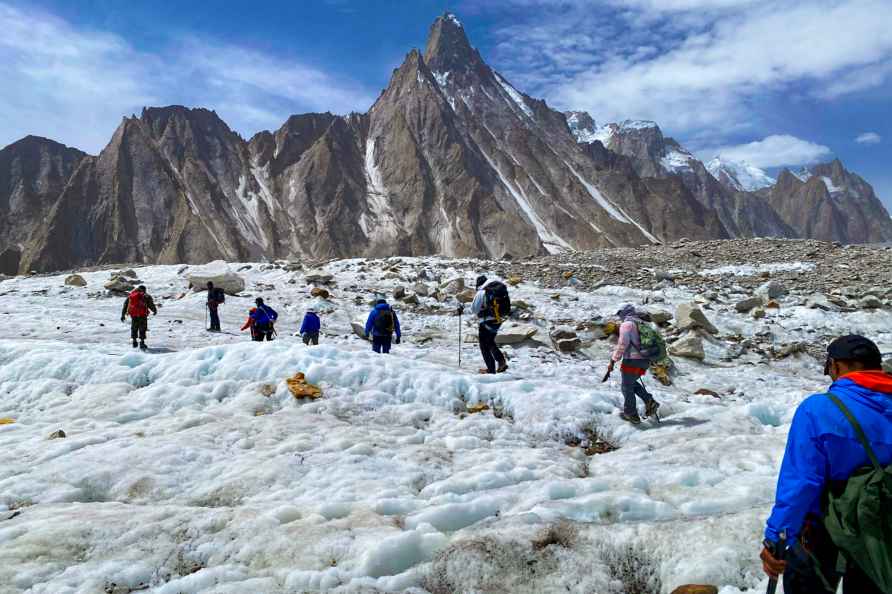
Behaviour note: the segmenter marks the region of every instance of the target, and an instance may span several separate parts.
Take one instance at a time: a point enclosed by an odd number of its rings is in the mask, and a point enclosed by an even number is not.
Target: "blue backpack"
[[[253,317],[256,325],[265,326],[269,324],[276,319],[273,314],[269,309],[262,305],[256,308]]]

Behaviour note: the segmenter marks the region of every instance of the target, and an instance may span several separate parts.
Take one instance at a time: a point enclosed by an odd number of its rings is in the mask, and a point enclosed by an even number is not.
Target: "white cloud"
[[[759,111],[768,108],[772,96],[792,93],[827,99],[872,88],[887,82],[892,74],[892,13],[886,0],[609,0],[619,10],[604,10],[604,3],[543,0],[510,0],[528,5],[552,5],[554,10],[540,10],[530,34],[517,25],[497,32],[500,42],[496,49],[497,64],[509,77],[534,86],[525,90],[542,96],[563,109],[587,109],[598,121],[613,121],[631,117],[657,120],[672,133],[690,135],[707,129],[724,133],[759,126]]]
[[[202,39],[173,39],[155,55],[139,51],[118,35],[79,29],[56,17],[33,10],[23,11],[0,1],[0,78],[4,87],[0,97],[0,147],[29,134],[43,135],[93,153],[105,146],[123,116],[140,112],[143,106],[182,104],[215,109],[232,128],[247,136],[261,129],[279,127],[291,114],[309,110],[346,112],[367,109],[375,96],[358,85],[333,76],[295,60],[273,57],[259,51]]]
[[[859,135],[855,140],[856,143],[863,144],[877,144],[882,141],[882,137],[878,134],[874,132],[867,132]]]
[[[761,140],[739,145],[722,147],[698,152],[706,158],[718,156],[728,160],[745,162],[756,167],[763,168],[786,166],[804,165],[817,162],[830,156],[832,152],[828,147],[808,141],[789,135],[771,135]]]

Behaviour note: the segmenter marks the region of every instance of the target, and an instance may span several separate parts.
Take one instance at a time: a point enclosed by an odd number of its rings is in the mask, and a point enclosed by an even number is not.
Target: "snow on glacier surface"
[[[97,292],[110,271],[82,271],[88,287],[64,287],[65,275],[22,277],[0,281],[0,416],[16,421],[0,428],[0,582],[3,593],[63,594],[138,591],[166,593],[421,592],[440,555],[469,546],[503,552],[496,560],[476,556],[470,565],[451,564],[454,580],[466,579],[481,562],[491,580],[529,576],[511,592],[612,592],[600,547],[645,543],[668,590],[681,583],[715,583],[726,594],[765,589],[757,552],[791,418],[802,397],[826,387],[817,361],[794,357],[769,364],[753,356],[728,365],[725,344],[709,342],[705,364],[679,359],[679,375],[671,388],[644,379],[663,405],[663,424],[633,428],[618,420],[619,380],[599,381],[612,344],[596,340],[586,357],[561,356],[545,345],[505,347],[512,369],[499,376],[479,376],[475,344],[464,345],[464,365],[457,367],[455,334],[460,319],[448,313],[422,314],[398,306],[405,338],[390,357],[375,356],[349,326],[368,312],[353,299],[391,290],[404,280],[382,276],[385,268],[471,279],[486,269],[481,261],[405,258],[380,261],[342,260],[322,266],[337,279],[332,302],[309,297],[303,273],[270,266],[216,263],[209,268],[240,271],[248,283],[242,296],[229,296],[220,311],[225,334],[205,333],[205,294],[188,292],[186,275],[198,267],[142,266],[134,269],[161,306],[150,322],[149,354],[129,349],[129,328],[118,321],[122,299]],[[875,337],[884,351],[892,350],[892,315],[889,311],[831,313],[788,304],[757,322],[721,304],[707,313],[721,331],[749,337],[774,324],[784,324],[784,341],[807,340],[811,332],[843,334],[853,330]],[[549,326],[616,311],[623,303],[658,297],[667,310],[696,296],[681,287],[652,292],[608,285],[590,293],[565,286],[557,291],[527,281],[512,289],[512,297],[534,304],[545,343]],[[278,340],[255,344],[236,332],[257,294],[279,311]],[[511,568],[536,555],[530,541],[566,521],[579,532],[569,545],[542,551],[553,570],[530,575]],[[592,458],[564,442],[592,426],[620,448]],[[323,313],[322,345],[308,349],[293,334],[310,305]],[[284,380],[299,370],[324,389],[322,400],[301,403],[291,398]],[[485,402],[504,413],[463,414],[467,403]],[[719,391],[721,399],[691,395],[703,386]],[[465,335],[474,333],[475,320],[464,317]],[[46,439],[62,427],[66,439]]]

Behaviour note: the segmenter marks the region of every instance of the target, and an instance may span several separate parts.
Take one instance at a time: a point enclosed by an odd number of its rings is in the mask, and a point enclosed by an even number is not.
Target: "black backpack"
[[[499,281],[493,281],[487,285],[484,289],[486,296],[486,312],[494,317],[496,323],[500,324],[511,315],[511,304],[507,286]]]
[[[213,289],[213,300],[220,304],[225,303],[225,291],[221,288],[218,287]]]
[[[394,315],[392,309],[387,309],[385,310],[380,310],[374,320],[374,328],[377,333],[381,335],[386,335],[394,333]]]

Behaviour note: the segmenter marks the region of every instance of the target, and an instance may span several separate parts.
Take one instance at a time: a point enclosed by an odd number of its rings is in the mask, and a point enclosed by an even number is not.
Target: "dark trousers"
[[[311,333],[308,332],[303,334],[303,341],[305,345],[319,345],[319,332]]]
[[[478,337],[479,347],[487,369],[488,373],[496,373],[497,369],[505,366],[506,362],[505,357],[496,344],[496,339],[499,327],[498,325],[490,325],[482,322],[479,326]]]
[[[372,347],[374,352],[377,353],[389,354],[391,349],[392,335],[378,336],[373,334],[372,339]]]
[[[648,392],[640,380],[641,376],[633,372],[622,372],[621,375],[622,380],[621,389],[624,399],[624,412],[628,415],[637,415],[637,405],[636,396],[642,399],[646,404],[653,400],[653,396]],[[626,367],[632,367],[640,369],[647,369],[649,363],[645,360],[624,359],[621,364]]]
[[[131,338],[135,341],[139,338],[143,343],[146,339],[147,329],[147,317],[131,317]]]
[[[252,340],[260,342],[265,340],[269,341],[273,341],[273,327],[271,324],[257,325],[255,324],[252,328]]]
[[[871,581],[857,565],[850,563],[842,577],[836,570],[839,552],[820,520],[810,516],[799,540],[788,551],[786,555],[787,566],[783,575],[784,593],[789,594],[834,594],[841,578],[844,594],[883,594],[879,588]],[[830,587],[828,590],[818,572],[819,570]],[[810,556],[806,550],[812,552]]]
[[[221,330],[219,317],[217,307],[209,307],[210,325],[210,330],[215,331],[219,331]]]

